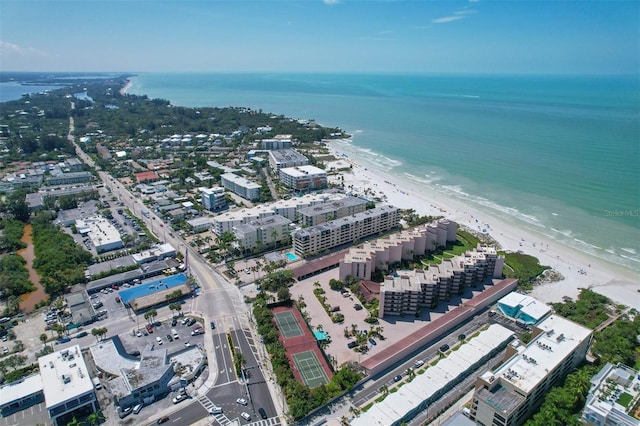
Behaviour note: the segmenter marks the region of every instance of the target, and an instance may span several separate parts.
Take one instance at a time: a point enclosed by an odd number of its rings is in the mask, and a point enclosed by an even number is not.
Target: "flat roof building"
[[[251,200],[256,200],[260,198],[260,185],[243,177],[230,173],[221,174],[221,182],[224,187],[225,188],[246,199]]]
[[[6,417],[18,411],[23,410],[41,402],[44,400],[43,386],[42,379],[40,374],[35,374],[7,384],[0,387],[0,417]]]
[[[226,205],[226,200],[224,192],[224,188],[218,187],[214,187],[210,188],[201,188],[201,202],[206,209],[210,211],[214,211],[223,209]]]
[[[530,296],[515,292],[514,292],[507,295],[498,301],[498,309],[506,316],[515,320],[519,320],[526,324],[530,325],[535,324],[551,312],[551,307]]]
[[[280,150],[273,150],[269,151],[269,163],[272,170],[276,172],[283,168],[286,168],[300,166],[304,166],[309,163],[308,158],[293,149],[282,149]]]
[[[193,232],[200,232],[205,231],[211,228],[212,222],[209,217],[199,217],[192,219],[185,221],[191,228]]]
[[[386,426],[406,424],[418,414],[422,412],[430,405],[434,403],[466,377],[474,373],[476,369],[489,359],[497,355],[515,337],[512,331],[500,325],[492,324],[489,328],[481,332],[475,337],[460,346],[458,350],[451,352],[434,366],[426,366],[423,374],[416,374],[412,381],[405,383],[394,392],[389,393],[382,401],[373,404],[367,411],[362,413],[349,423],[353,426]]]
[[[296,213],[296,221],[303,226],[314,226],[332,220],[362,212],[366,210],[367,201],[356,197],[345,197],[340,199],[318,204],[311,206],[298,209]]]
[[[116,228],[105,218],[98,216],[93,216],[85,219],[77,219],[75,223],[77,229],[80,234],[88,236],[95,247],[97,252],[99,253],[122,248],[123,244],[120,234]]]
[[[236,226],[233,231],[236,238],[235,244],[243,251],[250,251],[256,249],[260,251],[269,248],[273,248],[282,241],[290,239],[289,225],[291,221],[279,215],[275,215],[251,221],[247,223]]]
[[[298,191],[305,191],[327,188],[327,173],[323,170],[317,167],[310,165],[303,165],[305,166],[288,167],[279,169],[279,176],[280,182],[286,187]]]
[[[295,231],[293,235],[293,244],[295,253],[302,257],[319,254],[326,250],[330,250],[345,244],[357,243],[361,239],[379,233],[388,231],[398,226],[400,219],[400,210],[396,207],[389,205],[385,205],[311,227]]]
[[[640,420],[634,417],[633,411],[640,395],[640,372],[622,364],[607,363],[591,380],[591,386],[582,415],[582,420],[589,426],[640,426]]]
[[[80,183],[89,182],[93,179],[93,173],[86,171],[77,172],[63,173],[53,176],[51,176],[45,179],[46,185],[64,185]]]
[[[171,258],[175,257],[177,253],[175,248],[169,243],[162,244],[158,244],[153,246],[147,250],[132,254],[131,256],[134,262],[138,264],[142,264],[152,262],[158,260],[162,260],[167,258]]]
[[[551,315],[532,328],[532,338],[528,345],[514,344],[507,348],[505,359],[496,369],[484,372],[477,379],[469,417],[480,424],[488,425],[499,424],[504,426],[521,425],[536,411],[544,399],[544,395],[584,360],[591,341],[593,331],[557,315]]]
[[[261,146],[263,150],[277,150],[290,149],[292,146],[291,135],[281,135],[284,136],[289,136],[288,140],[283,138],[263,139],[261,141]]]
[[[97,411],[99,407],[91,378],[81,352],[79,345],[75,345],[67,349],[51,353],[38,358],[40,373],[42,378],[43,390],[47,409],[54,425],[66,425],[72,418],[75,412],[84,409],[90,413]]]

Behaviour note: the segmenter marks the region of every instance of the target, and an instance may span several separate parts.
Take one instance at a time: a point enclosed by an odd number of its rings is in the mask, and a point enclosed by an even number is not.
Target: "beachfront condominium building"
[[[345,280],[349,276],[365,280],[371,280],[371,275],[374,270],[387,271],[390,265],[405,260],[413,260],[415,256],[421,256],[438,248],[456,241],[457,223],[443,219],[434,224],[426,225],[403,231],[365,243],[361,246],[350,249],[340,263],[340,279]]]
[[[554,314],[545,319],[533,328],[531,341],[525,346],[520,343],[509,345],[503,362],[493,370],[486,371],[477,378],[469,418],[480,425],[514,426],[523,424],[530,416],[534,414],[543,401],[546,394],[583,361],[590,345],[592,334],[592,330]]]
[[[258,219],[278,214],[292,221],[296,221],[296,216],[299,209],[320,204],[331,201],[339,200],[344,198],[343,194],[333,193],[326,193],[322,194],[306,194],[300,197],[293,197],[289,199],[283,199],[275,202],[263,204],[250,208],[233,211],[229,211],[218,215],[213,218],[213,231],[219,235],[225,232],[232,232],[234,227]]]
[[[317,167],[309,165],[301,166],[283,168],[279,169],[279,178],[281,183],[286,187],[295,191],[304,191],[321,189],[327,187],[327,173],[323,170]]]
[[[47,410],[54,425],[66,425],[75,417],[80,418],[84,415],[97,411],[99,407],[91,377],[82,355],[79,345],[75,345],[70,348],[48,354],[38,358],[39,369],[42,380],[44,396]]]
[[[225,188],[246,199],[251,200],[258,200],[260,196],[260,185],[245,178],[232,173],[226,173],[221,175],[221,182],[224,187]]]
[[[271,168],[274,172],[278,172],[280,169],[285,168],[307,165],[309,163],[308,158],[293,149],[283,149],[281,150],[275,150],[269,151],[269,163]]]
[[[608,362],[591,380],[591,386],[582,415],[582,420],[589,426],[640,426],[640,420],[632,417],[640,396],[640,372],[622,364],[614,365]]]
[[[291,149],[292,145],[291,135],[278,135],[271,139],[261,139],[261,146],[263,150],[276,150]]]
[[[268,248],[273,248],[283,241],[290,241],[290,232],[289,225],[291,221],[284,217],[279,215],[275,215],[251,221],[245,224],[241,224],[232,229],[236,238],[235,245],[243,251],[261,251]]]
[[[396,207],[389,205],[385,205],[311,227],[295,231],[293,235],[294,250],[297,255],[305,257],[323,252],[347,244],[353,244],[364,238],[383,232],[388,231],[398,226],[400,219],[400,210]]]
[[[226,200],[223,188],[219,187],[214,187],[210,188],[201,188],[201,202],[206,209],[210,211],[215,211],[223,209],[226,205]]]
[[[366,210],[367,201],[363,199],[355,197],[346,197],[341,199],[298,209],[296,216],[296,221],[303,226],[313,226],[336,219],[362,212]]]
[[[450,259],[443,259],[442,264],[429,265],[428,270],[406,270],[398,271],[392,276],[386,276],[384,282],[380,285],[379,316],[416,314],[422,308],[435,308],[439,301],[450,300],[452,295],[461,295],[465,288],[474,287],[492,278],[500,277],[502,273],[502,262],[497,262],[498,258],[494,248],[479,247],[471,251]]]

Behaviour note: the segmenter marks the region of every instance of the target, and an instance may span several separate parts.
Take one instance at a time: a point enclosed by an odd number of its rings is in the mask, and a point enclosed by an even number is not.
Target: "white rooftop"
[[[512,357],[496,370],[483,373],[482,378],[490,382],[490,376],[503,377],[524,393],[528,393],[541,381],[579,345],[590,336],[592,331],[578,324],[557,315],[552,315],[534,327],[543,331],[526,346],[520,346],[518,354]]]
[[[47,408],[50,409],[63,403],[69,400],[74,399],[93,391],[93,384],[80,350],[80,345],[75,345],[70,348],[43,356],[38,359],[42,380],[45,399]]]
[[[116,242],[121,241],[120,232],[105,218],[97,216],[93,216],[86,219],[76,219],[76,227],[81,234],[87,234],[95,246],[101,246]]]
[[[18,381],[4,385],[5,386],[0,387],[0,407],[28,396],[43,390],[43,386],[42,379],[40,374],[34,374]]]
[[[391,393],[382,401],[373,405],[369,410],[361,414],[349,423],[353,426],[387,426],[399,421],[422,403],[430,398],[451,381],[459,376],[493,350],[512,338],[513,332],[506,328],[497,324],[493,324],[477,336],[461,346],[457,351],[453,351],[445,358],[441,360],[434,366],[429,366],[423,374],[416,374],[414,379],[398,388],[397,392]]]
[[[280,173],[283,173],[293,177],[301,177],[310,176],[327,175],[326,171],[315,166],[309,165],[302,165],[304,166],[289,167],[280,169]]]
[[[221,178],[225,179],[228,181],[232,182],[237,185],[241,186],[247,189],[260,189],[260,185],[241,176],[237,175],[233,173],[225,173],[221,175]]]
[[[520,311],[525,314],[534,319],[539,320],[552,311],[549,306],[530,296],[515,292],[511,292],[498,301],[498,303],[508,306],[512,308],[520,307]]]

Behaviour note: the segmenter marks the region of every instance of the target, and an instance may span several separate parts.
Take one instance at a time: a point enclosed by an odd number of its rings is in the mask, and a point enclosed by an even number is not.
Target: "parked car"
[[[64,337],[57,339],[57,342],[60,343],[60,344],[69,342],[71,339],[68,337]]]
[[[141,355],[140,351],[136,350],[129,352],[129,356],[130,355],[134,357],[139,357]]]
[[[348,342],[348,345],[347,345],[349,349],[352,349],[356,347],[357,345],[358,344],[354,341],[352,341]]]
[[[416,360],[414,363],[415,368],[418,368],[424,365],[424,361],[422,360]]]
[[[202,334],[204,334],[204,331],[202,327],[196,327],[191,331],[191,335],[194,336],[196,336]]]
[[[212,330],[215,329],[215,325],[214,321],[211,321],[210,324]]]
[[[165,417],[162,417],[157,420],[157,424],[161,424],[165,423],[169,421],[169,417],[167,416],[163,416]]]
[[[153,327],[149,324],[148,323],[145,327],[148,333],[153,333]]]
[[[248,401],[246,399],[242,398],[239,398],[235,401],[239,404],[244,406],[248,405]]]
[[[172,399],[172,403],[175,404],[177,404],[183,401],[189,397],[185,394],[181,394],[183,393],[177,395]]]
[[[402,380],[402,376],[401,375],[397,375],[394,377],[394,381],[397,382],[401,381]]]
[[[182,325],[186,325],[191,319],[190,317],[186,317],[181,321]]]
[[[260,415],[262,419],[267,419],[268,417],[266,412],[264,408],[260,407],[258,410],[258,412]]]
[[[138,414],[140,412],[144,405],[140,403],[141,404],[137,404],[133,409],[133,413],[135,414]]]
[[[89,334],[85,331],[83,331],[79,333],[76,336],[76,338],[81,338],[86,336]]]
[[[354,309],[358,311],[363,309],[362,305],[358,304],[354,304]]]
[[[458,339],[462,341],[466,339],[467,335],[466,337],[466,334],[462,333],[460,335],[459,333]]]
[[[139,329],[136,333],[137,338],[138,337],[141,337],[142,335],[142,333]]]
[[[121,419],[125,418],[127,416],[132,413],[132,407],[128,407],[118,411],[118,414]]]
[[[160,339],[162,338],[158,336],[157,338],[156,336],[156,342],[159,344],[157,345],[162,345],[163,343],[162,339]]]
[[[441,352],[445,352],[449,350],[450,348],[448,344],[444,344],[440,346],[439,351]]]
[[[189,326],[190,326],[194,325],[197,321],[193,318],[189,318],[189,320],[186,325]]]
[[[220,407],[215,406],[209,410],[209,414],[212,415],[222,414],[223,413],[223,409]]]
[[[171,334],[167,334],[166,336],[168,341],[170,342],[173,341],[173,336],[172,338]]]
[[[376,342],[373,338],[369,338],[369,342],[372,346],[376,346],[377,343]]]
[[[241,415],[241,417],[247,421],[250,421],[251,420],[251,416],[246,412],[242,412]]]
[[[171,326],[176,326],[177,324],[177,319],[175,318],[173,318],[171,322]]]

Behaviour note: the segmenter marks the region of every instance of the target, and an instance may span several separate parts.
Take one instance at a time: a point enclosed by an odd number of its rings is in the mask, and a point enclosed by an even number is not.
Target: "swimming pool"
[[[131,288],[119,291],[119,295],[123,303],[128,303],[134,299],[154,293],[160,290],[170,289],[181,285],[187,281],[188,279],[183,273],[167,277],[151,282],[132,287]]]
[[[295,261],[300,260],[300,257],[299,257],[293,253],[286,253],[285,256],[288,260],[292,262]]]

